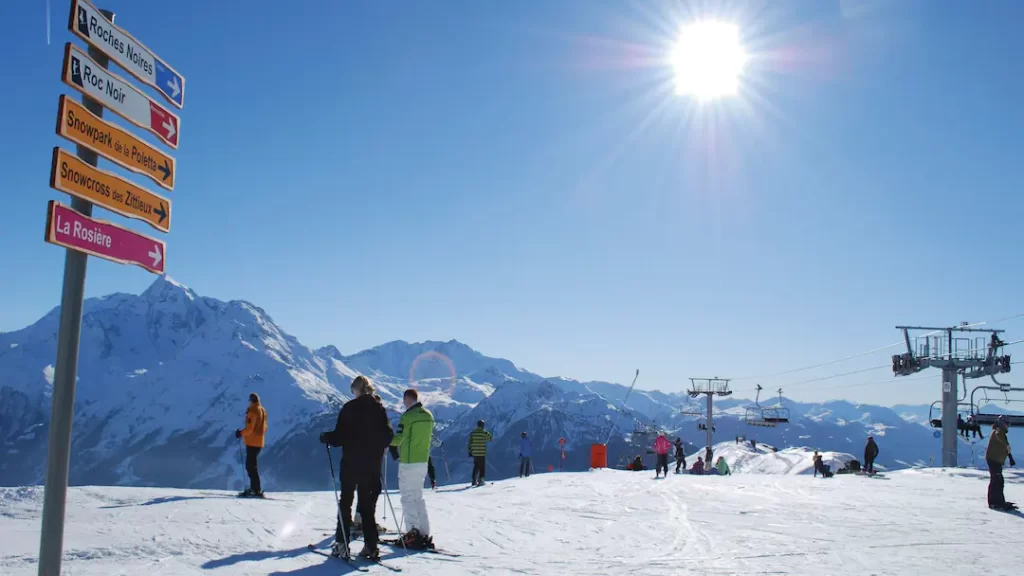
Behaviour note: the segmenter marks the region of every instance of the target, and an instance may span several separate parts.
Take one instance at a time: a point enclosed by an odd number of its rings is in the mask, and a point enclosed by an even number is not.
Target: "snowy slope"
[[[732,474],[784,475],[813,475],[813,449],[802,447],[780,449],[776,452],[771,445],[757,444],[755,449],[750,443],[723,442],[713,446],[713,464],[720,456],[729,464]],[[856,458],[850,454],[826,451],[821,453],[824,463],[831,466],[833,471],[843,467],[847,462]],[[704,457],[703,449],[687,456],[687,464],[691,466],[698,456]]]
[[[385,561],[409,574],[487,575],[592,575],[781,574],[817,576],[824,574],[949,574],[952,566],[968,566],[971,573],[999,576],[1019,575],[1024,545],[1020,517],[987,510],[984,500],[985,484],[979,472],[929,470],[905,470],[875,479],[847,475],[825,480],[799,475],[672,476],[655,482],[649,473],[610,471],[539,475],[491,484],[482,488],[447,487],[425,493],[434,537],[438,545],[463,555],[455,558],[386,549]],[[327,544],[334,517],[331,492],[277,494],[277,500],[241,501],[216,491],[89,487],[70,490],[65,543],[65,573],[81,576],[123,574],[186,575],[199,574],[334,575],[347,573],[346,565],[304,551],[307,543]],[[13,576],[35,575],[42,489],[31,487],[0,490],[0,573]],[[1010,476],[1007,488],[1008,499],[1024,500],[1024,478]],[[382,498],[377,520],[393,527],[394,515],[389,511],[384,521]],[[390,497],[401,516],[399,497]]]

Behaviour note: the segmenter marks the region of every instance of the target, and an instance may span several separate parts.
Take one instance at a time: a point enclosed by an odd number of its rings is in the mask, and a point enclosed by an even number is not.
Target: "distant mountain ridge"
[[[241,425],[248,392],[259,392],[270,414],[267,443],[260,465],[268,487],[279,489],[324,488],[323,449],[315,440],[320,431],[333,427],[338,407],[347,399],[350,380],[359,373],[370,376],[397,422],[403,390],[414,385],[438,421],[434,454],[454,480],[469,478],[464,444],[469,430],[482,418],[494,434],[488,472],[499,477],[515,473],[519,435],[526,430],[534,440],[536,468],[585,469],[589,464],[589,444],[608,441],[610,465],[647,452],[650,429],[661,428],[695,446],[704,445],[703,433],[697,430],[695,417],[682,415],[681,408],[699,412],[701,404],[684,394],[634,390],[624,414],[617,413],[627,385],[543,377],[502,358],[489,357],[456,340],[413,343],[397,340],[347,356],[331,345],[313,350],[279,328],[262,308],[245,301],[223,301],[201,295],[168,278],[159,278],[140,295],[114,294],[85,301],[74,429],[71,482],[75,484],[112,484],[236,488],[241,485],[238,445],[231,432]],[[921,407],[886,408],[838,401],[807,405],[783,399],[793,413],[791,424],[774,428],[753,428],[741,422],[747,400],[725,399],[716,403],[716,442],[742,435],[780,446],[806,446],[856,454],[868,432],[883,437],[880,464],[894,466],[925,464],[939,450],[931,429],[921,424]],[[35,484],[43,480],[59,309],[54,309],[30,326],[0,336],[0,485]],[[965,447],[962,460],[978,459]],[[566,438],[564,459],[557,441]]]

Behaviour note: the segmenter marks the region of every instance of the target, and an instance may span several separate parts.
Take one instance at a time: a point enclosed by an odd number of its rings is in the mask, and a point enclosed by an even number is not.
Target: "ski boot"
[[[359,552],[358,556],[363,559],[375,562],[379,562],[381,558],[380,557],[380,550],[376,547],[364,546],[363,549]]]
[[[343,541],[335,541],[331,546],[331,551],[330,555],[334,557],[339,558],[346,560],[350,559],[350,552],[345,542]]]

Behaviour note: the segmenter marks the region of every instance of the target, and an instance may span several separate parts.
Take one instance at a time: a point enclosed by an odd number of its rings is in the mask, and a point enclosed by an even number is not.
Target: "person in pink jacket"
[[[656,479],[660,475],[663,469],[666,478],[668,471],[668,456],[671,449],[672,445],[663,432],[661,432],[655,441],[654,446],[657,455],[656,470]]]

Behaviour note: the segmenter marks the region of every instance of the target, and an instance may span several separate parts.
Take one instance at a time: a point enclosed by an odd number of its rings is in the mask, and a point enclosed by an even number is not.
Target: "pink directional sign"
[[[157,274],[163,274],[165,267],[165,243],[130,230],[116,226],[108,222],[97,220],[87,217],[72,209],[54,201],[49,201],[45,241],[50,243],[123,264],[133,264]]]

